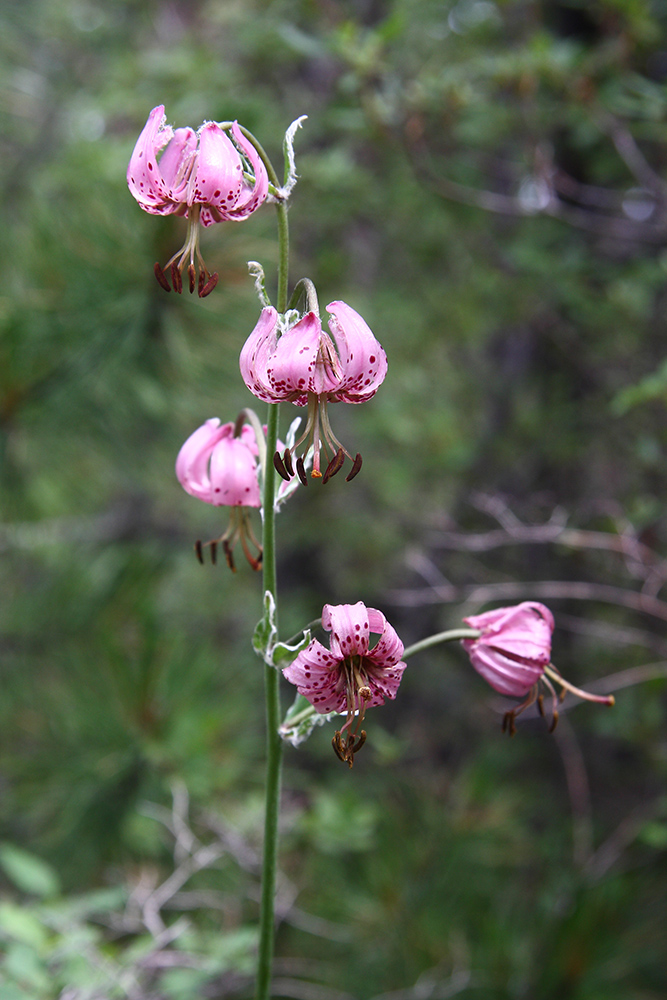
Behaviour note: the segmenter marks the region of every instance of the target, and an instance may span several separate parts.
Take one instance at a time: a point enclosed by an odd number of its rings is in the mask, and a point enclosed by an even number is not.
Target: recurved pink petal
[[[377,632],[381,630],[375,626],[381,624],[374,619],[375,614],[383,620],[380,638],[368,655],[368,659],[377,667],[383,670],[395,666],[400,661],[404,650],[404,646],[393,627],[389,624],[380,612],[369,608],[368,612],[371,632]]]
[[[216,122],[207,122],[201,128],[199,134],[199,152],[197,168],[191,179],[187,196],[187,205],[206,204],[218,211],[222,219],[227,211],[234,206],[243,188],[243,169],[240,155],[224,130]]]
[[[275,399],[303,402],[300,398],[309,392],[318,394],[334,392],[340,383],[340,366],[330,339],[323,334],[320,320],[314,312],[308,312],[279,339],[273,352],[267,363],[267,375]],[[326,341],[331,345],[328,351]]]
[[[369,672],[369,683],[373,696],[367,707],[371,707],[384,703],[385,698],[394,700],[404,671],[407,665],[404,661],[381,669],[376,667]]]
[[[322,625],[325,630],[331,632],[330,644],[332,653],[338,658],[343,659],[356,655],[367,656],[369,646],[369,617],[367,608],[361,601],[353,605],[325,605],[322,614]]]
[[[213,449],[220,440],[233,435],[233,424],[229,423],[221,426],[219,418],[211,418],[190,435],[179,451],[176,462],[176,476],[186,492],[207,503],[212,503],[209,470],[209,460]]]
[[[299,693],[308,699],[318,712],[324,714],[334,711],[342,711],[345,706],[345,697],[339,665],[339,660],[317,640],[313,640],[306,649],[300,652],[294,662],[282,670],[287,680],[296,685]]]
[[[261,506],[256,459],[246,444],[240,437],[226,437],[218,442],[211,452],[210,459],[210,468],[211,498],[209,502],[217,506],[233,506],[256,507]]]
[[[516,697],[524,697],[543,674],[543,668],[538,664],[519,663],[504,656],[499,652],[479,643],[479,640],[464,640],[462,644],[468,653],[472,666],[495,690],[504,695]]]
[[[156,156],[172,138],[174,132],[170,126],[165,125],[164,105],[160,105],[152,110],[134,148],[127,171],[127,180],[130,191],[142,208],[152,214],[169,214],[175,210],[169,199],[169,190],[162,178]]]
[[[240,221],[246,218],[264,202],[268,193],[268,176],[265,165],[252,143],[244,136],[236,122],[233,123],[231,131],[234,141],[250,164],[255,179],[252,185],[244,180],[243,189],[233,208],[228,213],[228,218]]]
[[[184,202],[197,151],[197,135],[191,127],[186,127],[175,130],[159,161],[159,171],[162,179],[172,201],[179,203]]]
[[[256,396],[266,402],[274,403],[285,397],[276,397],[269,380],[268,371],[269,360],[276,348],[278,331],[278,312],[272,307],[266,307],[262,311],[255,328],[246,341],[242,349],[240,357],[240,368],[243,379],[248,389]]]
[[[340,384],[335,394],[337,399],[352,403],[360,403],[369,399],[374,395],[386,376],[387,370],[387,361],[385,352],[362,317],[353,309],[342,301],[334,301],[327,306],[327,311],[330,315],[329,325],[337,345],[342,371]]]
[[[551,610],[537,602],[524,602],[516,606],[500,608],[479,615],[466,618],[464,622],[471,627],[482,630],[482,636],[474,642],[503,652],[512,659],[534,662],[544,666],[549,664],[551,653],[551,641],[555,623]]]

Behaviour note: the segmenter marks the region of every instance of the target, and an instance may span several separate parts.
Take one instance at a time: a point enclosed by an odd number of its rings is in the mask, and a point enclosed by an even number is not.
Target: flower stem
[[[281,716],[279,683],[280,677],[279,670],[265,662],[266,736],[266,754],[265,814],[260,915],[260,930],[255,1000],[270,1000],[275,928],[275,894],[278,852],[278,831],[283,743],[279,735]],[[267,460],[265,464],[263,507],[263,590],[273,594],[276,607],[276,627],[278,614],[274,501],[276,472],[272,461],[277,444],[279,404],[270,404],[268,408],[266,440],[267,444]],[[289,236],[286,204],[277,203],[279,252],[277,307],[280,312],[286,309],[288,285]]]
[[[403,653],[402,658],[403,660],[416,653],[440,643],[469,638],[473,639],[478,638],[481,634],[480,630],[469,628],[459,628],[442,632],[428,637],[406,648]]]

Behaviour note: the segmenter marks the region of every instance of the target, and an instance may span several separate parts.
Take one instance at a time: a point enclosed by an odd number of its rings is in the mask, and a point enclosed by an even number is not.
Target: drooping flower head
[[[401,661],[404,645],[381,612],[359,602],[353,605],[323,606],[322,627],[331,633],[329,651],[315,638],[284,671],[284,675],[313,706],[319,714],[346,713],[346,722],[335,735],[333,745],[337,755],[351,767],[354,755],[364,743],[366,735],[360,728],[367,708],[384,704],[385,697],[394,700],[406,665]],[[370,633],[381,636],[375,646],[370,648]],[[352,731],[352,724],[356,717],[356,725]],[[347,730],[347,737],[341,736]]]
[[[505,713],[502,731],[508,730],[512,736],[515,730],[515,718],[525,709],[537,701],[539,710],[543,715],[543,697],[538,688],[543,684],[553,696],[551,732],[558,722],[557,701],[564,699],[566,689],[586,700],[613,705],[613,696],[597,696],[578,689],[565,680],[551,663],[551,643],[555,622],[549,609],[540,603],[528,601],[515,606],[503,607],[463,619],[465,624],[480,631],[479,637],[462,639],[462,644],[469,656],[473,667],[500,694],[525,699],[518,707]],[[561,688],[560,696],[556,694],[552,681]]]
[[[327,403],[340,401],[355,404],[367,401],[375,395],[387,372],[386,354],[366,323],[356,311],[341,301],[328,304],[330,335],[324,329],[316,312],[309,311],[281,335],[280,316],[273,307],[264,308],[255,328],[242,349],[240,360],[241,374],[249,390],[260,399],[272,403],[289,401],[308,408],[306,427],[294,447],[274,457],[275,468],[287,481],[294,475],[292,457],[300,446],[313,447],[313,465],[311,476],[327,481],[342,468],[346,455],[353,463],[347,481],[356,475],[361,467],[361,455],[352,456],[334,435],[329,421]],[[307,483],[302,456],[296,459],[296,471],[303,484]],[[321,450],[326,454],[327,465],[322,472]]]
[[[182,292],[182,271],[187,267],[191,293],[197,281],[199,295],[203,297],[211,292],[217,282],[217,273],[211,275],[203,261],[199,248],[199,225],[207,226],[220,221],[239,221],[245,219],[262,204],[268,194],[268,177],[265,166],[252,143],[246,139],[236,122],[222,125],[214,122],[205,122],[196,133],[191,127],[173,129],[165,123],[164,105],[152,110],[135,146],[127,171],[128,188],[143,210],[154,215],[183,214],[189,219],[186,243],[163,268],[155,264],[155,274],[162,287],[169,291],[168,270],[175,291]]]
[[[239,537],[248,562],[256,571],[261,567],[262,549],[252,530],[249,517],[249,508],[261,506],[258,472],[259,449],[254,431],[246,423],[241,427],[232,423],[221,425],[218,418],[208,420],[189,437],[180,449],[176,462],[176,476],[187,493],[208,504],[231,507],[229,527],[222,537],[210,542],[212,562],[214,561],[218,542],[221,542],[229,567],[234,570],[233,548]],[[195,546],[199,560],[203,562],[201,541]]]

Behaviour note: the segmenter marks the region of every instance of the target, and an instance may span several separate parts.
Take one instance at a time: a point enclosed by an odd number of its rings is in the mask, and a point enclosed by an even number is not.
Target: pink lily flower
[[[144,211],[157,215],[185,215],[188,220],[186,243],[163,268],[155,264],[155,274],[162,287],[170,291],[166,270],[170,270],[174,291],[182,292],[182,271],[187,267],[190,291],[194,291],[196,275],[195,259],[198,271],[198,294],[203,298],[214,289],[218,276],[207,271],[199,249],[199,224],[206,226],[223,221],[239,221],[245,219],[263,203],[268,193],[268,175],[257,150],[245,137],[236,122],[224,128],[216,122],[205,122],[196,133],[189,127],[174,130],[165,123],[164,105],[152,110],[135,146],[127,171],[127,180],[130,191]]]
[[[246,385],[255,396],[269,403],[288,401],[308,408],[306,427],[292,449],[287,449],[282,457],[276,452],[274,463],[279,474],[288,481],[293,475],[292,458],[297,448],[304,444],[304,452],[313,445],[313,467],[311,475],[326,482],[342,468],[346,455],[353,463],[347,482],[360,471],[362,460],[358,453],[354,459],[333,434],[327,411],[327,402],[363,403],[374,396],[386,375],[387,361],[385,352],[361,316],[342,301],[334,301],[327,306],[331,336],[323,330],[319,317],[311,310],[280,336],[280,316],[272,306],[263,309],[259,321],[243,347],[240,358],[241,373]],[[304,486],[307,482],[302,456],[296,460],[296,471]],[[323,448],[329,462],[322,473],[320,452]]]
[[[254,570],[261,568],[262,549],[252,530],[249,517],[249,508],[259,508],[261,504],[258,476],[258,448],[254,432],[250,426],[243,425],[239,433],[233,422],[221,425],[218,418],[208,420],[189,437],[180,449],[176,462],[176,476],[187,493],[208,504],[231,507],[229,527],[223,536],[210,542],[212,562],[216,560],[217,543],[221,543],[229,567],[234,571],[233,548],[239,537],[245,556]],[[195,547],[199,560],[203,563],[202,544],[199,540]],[[257,555],[253,555],[251,547],[255,549]]]
[[[462,644],[469,656],[473,667],[499,694],[526,699],[517,707],[504,714],[503,732],[508,728],[511,736],[515,731],[515,718],[525,709],[537,701],[539,712],[543,714],[543,696],[538,690],[543,684],[553,696],[551,732],[558,722],[557,702],[565,697],[566,689],[583,699],[609,705],[614,705],[614,696],[597,696],[575,687],[563,678],[551,662],[551,642],[555,623],[551,611],[539,602],[523,602],[519,605],[500,608],[463,619],[465,624],[480,631],[479,637],[462,639]],[[560,696],[556,694],[552,681],[561,688]]]
[[[352,766],[354,755],[366,740],[365,730],[359,731],[367,708],[384,704],[385,698],[394,700],[406,663],[401,661],[404,645],[381,612],[359,602],[353,605],[323,606],[322,627],[331,633],[329,651],[317,640],[313,640],[306,649],[301,651],[293,662],[283,669],[283,674],[313,706],[318,713],[347,712],[346,722],[335,735],[332,743],[339,758]],[[381,636],[372,650],[369,645],[370,632]],[[354,732],[350,726],[356,717]],[[348,734],[344,740],[342,734],[346,729]]]

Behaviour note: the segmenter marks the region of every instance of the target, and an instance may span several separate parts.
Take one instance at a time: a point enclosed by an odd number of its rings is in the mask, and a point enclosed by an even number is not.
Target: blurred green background
[[[350,772],[332,755],[328,726],[286,757],[275,996],[309,1000],[428,997],[657,1000],[667,994],[664,948],[667,827],[665,712],[665,445],[667,269],[667,3],[645,0],[555,3],[512,0],[236,0],[212,2],[5,0],[0,9],[0,170],[3,249],[0,295],[0,889],[0,1000],[179,1000],[249,995],[257,911],[263,755],[262,669],[248,642],[262,605],[258,575],[197,564],[191,543],[221,533],[227,516],[184,495],[171,470],[181,442],[209,416],[230,420],[252,400],[238,374],[238,353],[259,312],[245,261],[261,260],[272,287],[276,266],[275,214],[269,205],[245,223],[214,226],[203,235],[204,258],[221,282],[206,300],[163,293],[151,270],[178,249],[185,229],[182,219],[148,217],[124,184],[127,161],[150,109],[163,102],[174,126],[238,118],[279,162],[283,132],[294,118],[309,115],[295,142],[300,181],[291,200],[292,278],[312,277],[324,304],[340,297],[360,312],[388,351],[390,372],[376,398],[363,407],[332,407],[334,430],[365,465],[356,481],[300,490],[278,518],[282,637],[319,615],[323,603],[363,602],[382,608],[407,645],[493,603],[542,598],[556,614],[554,662],[573,683],[618,692],[615,710],[577,706],[550,738],[541,719],[522,719],[514,741],[499,736],[500,704],[457,648],[432,650],[410,661],[397,702],[370,714],[368,744]],[[282,432],[297,411],[285,406]]]

